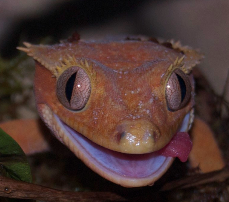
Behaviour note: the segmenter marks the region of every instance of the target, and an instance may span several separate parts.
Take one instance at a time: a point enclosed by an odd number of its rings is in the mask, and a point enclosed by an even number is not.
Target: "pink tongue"
[[[158,151],[159,154],[168,157],[177,157],[183,162],[187,161],[189,154],[192,148],[192,142],[190,138],[188,133],[184,132],[177,132],[172,139],[165,147]]]

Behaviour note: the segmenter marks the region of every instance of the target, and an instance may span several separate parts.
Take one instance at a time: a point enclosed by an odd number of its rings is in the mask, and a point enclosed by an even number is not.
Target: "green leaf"
[[[23,181],[27,182],[31,182],[32,178],[29,164],[28,164],[26,155],[25,154],[16,141],[6,133],[0,128],[0,175],[3,175],[14,179]]]

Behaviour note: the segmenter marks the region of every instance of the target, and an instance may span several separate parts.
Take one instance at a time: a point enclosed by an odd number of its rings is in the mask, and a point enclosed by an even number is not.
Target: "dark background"
[[[201,69],[207,77],[217,93],[222,93],[225,82],[228,69],[229,57],[228,47],[229,43],[229,1],[219,0],[191,0],[187,1],[179,0],[117,0],[58,0],[54,1],[48,0],[2,0],[0,3],[0,52],[3,57],[13,57],[16,53],[15,47],[19,45],[22,41],[26,41],[34,43],[41,43],[45,37],[51,37],[53,43],[70,36],[75,31],[79,32],[82,38],[101,38],[108,35],[126,34],[127,35],[140,34],[171,39],[180,40],[183,45],[188,45],[194,48],[200,49],[206,56],[201,66]],[[229,93],[227,93],[227,98],[229,97]]]

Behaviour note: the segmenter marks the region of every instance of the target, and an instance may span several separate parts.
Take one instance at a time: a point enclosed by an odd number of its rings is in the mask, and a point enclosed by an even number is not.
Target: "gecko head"
[[[182,161],[186,160],[191,148],[191,142],[187,132],[193,119],[192,110],[194,104],[193,95],[194,90],[191,72],[191,68],[198,63],[200,56],[190,49],[175,50],[149,41],[126,41],[90,42],[78,41],[74,43],[67,43],[51,46],[35,46],[26,44],[28,49],[23,49],[36,60],[35,91],[37,107],[42,119],[54,133],[56,137],[68,147],[93,170],[107,179],[120,185],[130,187],[145,186],[153,183],[163,175],[172,163],[174,157],[178,156]]]

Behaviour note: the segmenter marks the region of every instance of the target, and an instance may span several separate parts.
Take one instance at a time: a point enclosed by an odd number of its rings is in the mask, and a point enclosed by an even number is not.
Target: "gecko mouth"
[[[58,125],[60,126],[64,133],[64,135],[68,137],[68,146],[86,165],[99,174],[105,178],[111,181],[126,187],[135,187],[144,186],[152,184],[164,174],[168,169],[172,163],[174,158],[172,158],[177,156],[183,161],[187,160],[188,155],[191,149],[190,139],[187,133],[182,133],[178,132],[170,142],[167,146],[160,150],[155,152],[144,154],[127,154],[114,151],[103,147],[91,141],[65,124],[58,116],[54,114],[55,119]],[[187,130],[189,122],[189,114],[187,114],[185,118],[179,131]],[[183,146],[179,146],[181,141],[181,145]],[[176,147],[179,149],[174,149]]]

